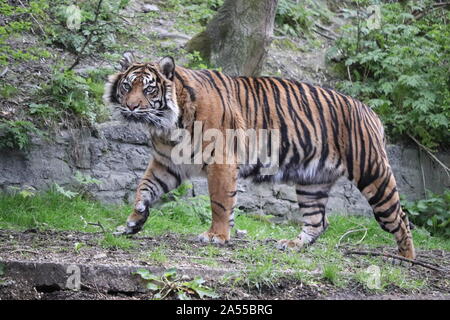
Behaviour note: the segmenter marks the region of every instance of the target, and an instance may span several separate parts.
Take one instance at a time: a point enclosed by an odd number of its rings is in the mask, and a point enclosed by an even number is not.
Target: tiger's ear
[[[108,76],[108,80],[105,85],[103,97],[103,100],[105,104],[120,104],[119,100],[117,96],[117,90],[118,84],[121,79],[123,74],[121,73],[118,73]]]
[[[166,56],[160,60],[159,64],[161,72],[163,73],[166,78],[172,81],[174,76],[175,67],[175,63],[174,59],[170,56]]]
[[[127,52],[124,52],[123,56],[119,63],[120,63],[122,72],[127,70],[130,66],[132,64],[136,61],[134,54],[130,51],[125,51]]]

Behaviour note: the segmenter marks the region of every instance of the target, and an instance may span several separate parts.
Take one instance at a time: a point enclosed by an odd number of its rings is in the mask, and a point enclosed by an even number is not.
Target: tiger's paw
[[[227,243],[229,240],[225,235],[215,234],[207,231],[197,236],[196,240],[199,242],[206,243],[211,243],[223,245]]]
[[[292,240],[283,239],[283,240],[278,241],[276,245],[276,248],[280,250],[294,249],[298,249],[303,247],[304,244],[303,243],[300,239],[296,239]]]

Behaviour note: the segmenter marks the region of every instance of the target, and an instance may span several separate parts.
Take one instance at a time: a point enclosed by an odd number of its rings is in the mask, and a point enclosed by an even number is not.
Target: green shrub
[[[409,213],[409,217],[412,222],[427,229],[432,235],[441,235],[447,238],[450,238],[450,189],[447,189],[442,195],[436,194],[428,191],[426,199],[411,202],[403,200],[402,204],[404,208]]]
[[[0,120],[0,149],[17,149],[24,150],[29,146],[31,138],[31,134],[42,135],[42,132],[36,128],[34,124],[28,121]]]
[[[35,104],[30,104],[30,113],[42,119],[52,118],[56,120],[66,119],[77,120],[91,124],[95,122],[104,120],[107,116],[107,112],[102,102],[103,87],[104,81],[98,75],[98,71],[95,72],[93,76],[83,77],[78,75],[73,71],[63,71],[55,70],[50,79],[36,94],[39,103]]]
[[[357,97],[372,107],[381,117],[390,135],[395,137],[414,136],[424,145],[431,148],[447,145],[450,140],[450,81],[448,64],[450,59],[449,41],[450,35],[449,12],[436,10],[417,20],[411,13],[418,8],[416,2],[409,2],[404,6],[398,3],[382,4],[381,9],[382,19],[380,28],[373,28],[367,25],[366,14],[347,9],[348,16],[353,19],[353,23],[343,27],[343,33],[329,53],[333,56],[340,52],[342,58],[335,68],[349,79],[339,84],[340,89],[350,95]],[[424,6],[430,5],[432,1],[423,1]]]
[[[67,23],[74,15],[74,10],[68,10],[69,6],[73,5],[75,1],[65,0],[57,0],[52,5],[50,11],[50,16],[54,18],[58,23],[51,28],[48,33],[48,42],[61,47],[75,54],[91,54],[95,52],[113,48],[116,46],[116,35],[126,32],[127,28],[123,28],[123,22],[119,17],[119,11],[127,6],[129,0],[113,1],[115,0],[78,1],[75,3],[81,18],[79,28],[75,25],[70,28]]]
[[[315,23],[318,19],[325,22],[329,22],[331,16],[331,12],[316,2],[308,0],[299,2],[291,0],[280,0],[278,4],[275,20],[276,26],[276,31],[282,34],[292,36],[297,36],[305,33],[309,33],[314,29]]]

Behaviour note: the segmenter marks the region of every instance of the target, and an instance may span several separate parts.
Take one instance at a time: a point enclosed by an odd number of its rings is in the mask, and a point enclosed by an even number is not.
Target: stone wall
[[[92,187],[92,192],[96,198],[103,202],[112,203],[132,202],[137,184],[145,169],[150,158],[148,142],[149,136],[145,129],[139,125],[113,121],[97,125],[95,129],[64,131],[53,137],[51,142],[35,137],[31,148],[27,151],[4,151],[0,153],[0,190],[6,190],[10,187],[21,187],[30,186],[37,189],[47,188],[54,183],[64,186],[74,183],[74,174],[78,171],[101,181],[100,185]],[[400,192],[410,200],[424,197],[424,182],[427,189],[438,192],[450,187],[450,180],[440,167],[430,160],[428,156],[416,148],[397,145],[388,145],[388,153],[398,184]],[[249,211],[270,214],[281,217],[295,218],[297,207],[294,187],[285,185],[254,185],[248,181],[241,181],[238,194],[238,207]],[[333,188],[327,208],[328,212],[371,215],[371,209],[354,185],[342,178]],[[193,191],[197,194],[207,194],[207,185],[205,179],[195,179]],[[450,164],[450,153],[440,153],[438,157],[446,164]]]

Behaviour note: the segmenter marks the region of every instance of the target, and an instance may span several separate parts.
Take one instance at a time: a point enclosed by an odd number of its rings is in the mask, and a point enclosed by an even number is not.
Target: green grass
[[[97,232],[102,229],[87,223],[99,223],[108,231],[112,231],[119,225],[123,224],[131,209],[126,206],[109,206],[77,197],[70,199],[53,192],[46,192],[36,195],[30,195],[24,196],[18,193],[12,195],[0,194],[0,228],[7,229],[17,229],[21,230],[33,228],[43,229],[70,230],[89,232]]]
[[[323,278],[335,285],[339,285],[341,282],[341,276],[340,271],[341,273],[341,268],[336,264],[327,264],[323,266]]]
[[[144,258],[145,259],[149,260],[158,264],[163,264],[167,262],[168,260],[167,254],[166,253],[167,247],[163,244],[162,244],[157,247],[157,248],[152,250],[151,252],[146,254]]]
[[[127,238],[123,236],[115,236],[111,233],[105,233],[102,239],[98,242],[101,247],[108,249],[117,250],[117,249],[128,250],[136,247],[136,244],[132,240]]]
[[[65,230],[71,230],[87,232],[97,232],[101,229],[88,223],[100,223],[107,232],[113,232],[116,227],[125,223],[127,217],[132,211],[132,205],[107,205],[77,197],[70,199],[60,194],[50,191],[35,195],[18,193],[12,194],[0,194],[0,228],[22,230],[31,228]],[[141,234],[151,236],[158,236],[169,232],[188,235],[196,235],[206,230],[210,224],[210,207],[208,197],[200,196],[192,199],[177,198],[177,200],[166,203],[157,209],[152,209],[150,216]],[[374,247],[387,245],[395,247],[395,242],[392,236],[382,230],[374,219],[357,216],[332,215],[329,219],[330,225],[326,232],[316,242],[328,248],[325,253],[316,252],[316,254],[330,255],[340,240],[340,245],[360,243],[365,246]],[[295,238],[301,230],[300,225],[290,224],[274,224],[264,217],[246,214],[236,211],[236,228],[247,230],[248,234],[248,239],[255,240]],[[450,250],[450,240],[431,236],[424,228],[416,228],[413,232],[413,236],[416,247],[420,249],[439,249]],[[358,229],[362,230],[347,235],[341,239],[346,232]]]

